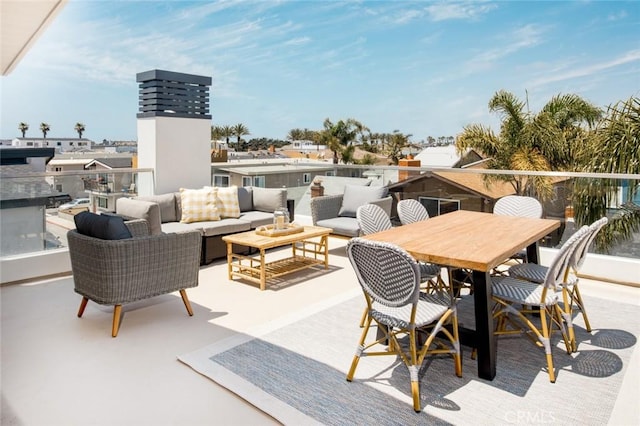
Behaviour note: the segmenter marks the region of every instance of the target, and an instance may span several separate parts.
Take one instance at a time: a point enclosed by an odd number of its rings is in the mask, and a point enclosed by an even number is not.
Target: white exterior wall
[[[200,188],[211,183],[210,137],[211,131],[211,121],[206,119],[163,117],[137,118],[138,152],[138,168],[154,168],[154,176],[144,175],[139,175],[138,194],[145,195],[160,194],[177,191],[181,188]]]

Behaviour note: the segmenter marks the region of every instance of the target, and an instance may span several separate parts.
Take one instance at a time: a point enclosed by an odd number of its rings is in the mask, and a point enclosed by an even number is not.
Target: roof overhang
[[[1,0],[0,5],[0,70],[2,76],[6,76],[13,70],[35,42],[62,9],[68,0]]]

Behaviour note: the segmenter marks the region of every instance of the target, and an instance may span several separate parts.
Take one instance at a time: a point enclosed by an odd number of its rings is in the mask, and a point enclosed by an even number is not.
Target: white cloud
[[[425,8],[431,20],[436,21],[440,21],[456,19],[476,19],[492,10],[497,8],[497,5],[477,2],[467,3],[454,3],[443,2],[431,5]]]
[[[536,86],[545,85],[551,83],[566,80],[591,76],[607,70],[613,69],[620,66],[640,61],[640,50],[632,50],[616,58],[603,62],[586,65],[580,68],[578,67],[573,67],[562,72],[554,73],[549,73],[542,77],[533,81],[531,85]]]

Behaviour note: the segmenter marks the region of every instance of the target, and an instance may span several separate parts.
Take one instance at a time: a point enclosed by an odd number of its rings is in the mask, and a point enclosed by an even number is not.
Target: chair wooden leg
[[[116,337],[118,333],[121,314],[122,305],[115,305],[114,308],[113,320],[112,329],[112,337]]]
[[[541,330],[542,336],[542,343],[545,351],[548,369],[549,378],[551,383],[555,383],[556,380],[554,366],[553,367],[552,348],[550,342],[550,337],[549,328],[547,324],[547,313],[544,308],[541,308],[540,311]],[[552,321],[551,317],[549,320]]]
[[[193,316],[193,311],[190,304],[189,300],[187,296],[186,291],[187,290],[183,289],[179,291],[182,298],[184,304],[189,315],[189,316]]]
[[[591,332],[592,331],[590,323],[588,319],[587,315],[581,295],[576,283],[573,293],[573,299],[576,303],[582,314],[585,325],[586,330],[587,332]]]
[[[87,297],[83,297],[81,301],[81,302],[77,315],[79,318],[82,317],[83,314],[88,302],[88,298]]]

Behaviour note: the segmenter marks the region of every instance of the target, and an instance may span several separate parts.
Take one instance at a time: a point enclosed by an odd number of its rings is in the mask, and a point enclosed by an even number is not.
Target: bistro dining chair
[[[356,217],[361,231],[361,235],[367,235],[391,229],[393,226],[389,217],[386,213],[380,206],[373,204],[367,204],[357,208]],[[429,263],[419,262],[421,281],[426,284],[425,291],[430,291],[439,287],[444,283],[440,277],[441,267]]]
[[[413,408],[417,413],[421,411],[419,372],[425,357],[429,354],[448,354],[453,357],[455,374],[461,378],[462,372],[456,303],[456,298],[449,292],[442,292],[426,294],[420,290],[420,277],[419,264],[403,249],[393,244],[378,242],[356,237],[347,242],[347,255],[353,267],[367,304],[366,322],[357,346],[356,351],[346,378],[350,383],[353,379],[360,358],[366,356],[382,356],[387,355],[399,357],[408,368],[410,377]],[[372,328],[373,321],[382,332],[369,342],[367,338]]]
[[[571,346],[573,352],[577,351],[577,346],[573,326],[573,314],[574,306],[581,312],[585,325],[586,331],[591,332],[591,327],[579,289],[579,280],[578,273],[586,258],[589,248],[600,230],[608,223],[608,219],[604,217],[590,224],[588,228],[589,232],[582,239],[576,242],[576,247],[570,260],[568,266],[568,275],[562,287],[562,298],[564,317],[568,327]],[[523,264],[514,265],[508,269],[509,276],[541,284],[549,268],[542,265],[530,263]]]
[[[398,202],[397,207],[397,211],[400,222],[404,225],[412,223],[429,219],[429,215],[425,207],[418,201],[414,199],[405,199]]]
[[[566,281],[569,262],[578,242],[589,232],[588,227],[583,227],[571,236],[561,247],[548,268],[543,283],[539,284],[507,276],[491,277],[493,294],[492,299],[496,303],[492,314],[496,324],[496,335],[500,336],[509,334],[526,335],[538,346],[543,347],[545,352],[549,378],[552,383],[556,380],[553,363],[551,339],[554,325],[560,329],[566,347],[567,353],[571,353],[571,343],[565,327],[562,310],[559,305],[559,292]],[[534,323],[534,319],[540,321],[539,325]]]
[[[398,202],[397,207],[397,211],[401,224],[405,225],[416,222],[428,220],[430,216],[425,206],[415,199],[405,199]],[[454,287],[454,295],[459,296],[464,288],[468,289],[469,294],[473,294],[473,284],[470,271],[458,269],[452,270],[448,269],[448,275],[449,281]],[[445,285],[439,274],[437,284],[441,286]]]
[[[493,214],[508,216],[512,216],[536,218],[541,218],[543,213],[543,207],[538,200],[532,197],[515,195],[509,195],[501,198],[494,204]],[[523,249],[511,256],[507,261],[515,261],[519,263],[527,263],[527,256],[526,249]],[[492,274],[497,275],[504,275],[503,269],[499,267],[493,269]]]

